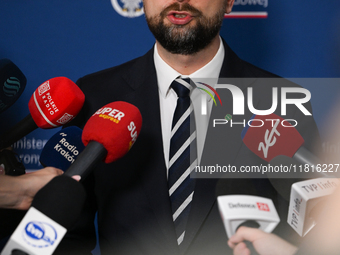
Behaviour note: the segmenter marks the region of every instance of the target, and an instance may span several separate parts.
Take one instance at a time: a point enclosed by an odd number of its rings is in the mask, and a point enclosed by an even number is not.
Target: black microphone
[[[23,92],[26,86],[27,80],[25,76],[22,72],[11,60],[7,59],[0,59],[0,114],[7,109],[16,102]]]
[[[291,188],[293,184],[307,179],[311,179],[312,177],[317,178],[329,177],[327,174],[327,176],[322,173],[319,174],[315,173],[312,175],[303,171],[300,171],[298,167],[296,172],[292,171],[291,175],[287,175],[290,173],[275,171],[269,171],[266,173],[269,180],[275,189],[286,201],[290,201]],[[278,155],[269,162],[269,166],[273,169],[283,169],[284,167],[299,166],[302,164],[295,159],[282,155]],[[290,176],[292,178],[286,178]]]
[[[10,238],[0,255],[23,254],[27,253],[30,255],[48,255],[53,253],[66,233],[68,229],[72,228],[79,216],[83,208],[86,197],[86,193],[83,186],[73,179],[64,175],[61,175],[54,178],[40,190],[36,194],[30,208]]]
[[[12,255],[31,255],[27,253],[17,249],[14,249],[11,254]]]

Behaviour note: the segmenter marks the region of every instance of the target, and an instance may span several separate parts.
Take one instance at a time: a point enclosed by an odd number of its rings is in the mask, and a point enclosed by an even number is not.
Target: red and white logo
[[[49,81],[47,81],[45,82],[38,87],[38,91],[39,95],[40,96],[46,92],[46,91],[50,90],[50,86]]]
[[[260,203],[258,202],[256,203],[259,210],[264,211],[268,211],[269,213],[270,210],[268,204],[264,203]]]

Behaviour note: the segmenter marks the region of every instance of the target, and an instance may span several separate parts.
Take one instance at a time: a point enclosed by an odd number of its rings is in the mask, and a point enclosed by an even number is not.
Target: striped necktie
[[[177,104],[173,118],[170,145],[169,166],[168,185],[169,183],[169,194],[171,202],[174,223],[177,236],[178,245],[180,245],[184,238],[186,226],[194,193],[195,180],[190,177],[190,173],[197,164],[196,132],[194,117],[193,109],[189,95],[191,90],[190,79],[184,79],[178,78],[170,85],[178,95]]]

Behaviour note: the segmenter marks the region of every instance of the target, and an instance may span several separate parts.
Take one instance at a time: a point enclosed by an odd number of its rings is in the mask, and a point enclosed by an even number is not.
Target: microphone
[[[278,155],[284,155],[297,160],[302,164],[316,165],[321,162],[320,160],[303,146],[304,142],[303,138],[295,128],[295,127],[281,117],[275,114],[271,114],[269,115],[253,115],[252,118],[248,121],[248,125],[242,130],[241,136],[244,143],[251,151],[264,160],[268,162]]]
[[[30,208],[10,238],[0,255],[22,254],[37,255],[47,255],[52,254],[61,241],[67,230],[73,227],[81,212],[86,198],[86,192],[81,184],[69,177],[62,175],[54,178],[40,190],[36,194]]]
[[[12,251],[11,255],[30,255],[28,253],[21,251],[17,249],[16,249],[12,250]]]
[[[217,199],[217,203],[224,226],[228,237],[230,238],[236,232],[239,227],[244,226],[263,229],[262,230],[269,232],[273,231],[274,229],[280,221],[280,219],[273,204],[272,199],[258,196],[259,193],[256,186],[250,179],[238,179],[239,185],[231,187],[230,182],[226,179],[222,178],[217,183],[215,192]],[[247,241],[243,241],[252,254],[256,255],[257,253],[251,242]],[[258,211],[263,218],[262,219],[257,217],[257,213]],[[271,224],[269,228],[265,224]]]
[[[60,169],[66,171],[71,164],[75,161],[78,156],[83,150],[85,147],[81,139],[82,134],[82,130],[78,127],[74,126],[70,126],[61,130],[52,136],[45,145],[41,153],[40,158],[40,162],[44,167],[49,166],[55,167]]]
[[[100,161],[104,160],[105,163],[110,163],[124,156],[131,148],[135,142],[140,132],[142,124],[142,117],[138,108],[131,104],[121,101],[117,101],[106,105],[93,114],[84,127],[82,137],[82,141],[86,147],[80,154],[75,162],[69,167],[65,173],[66,176],[80,175],[82,179],[86,177],[95,165]]]
[[[301,237],[305,236],[317,223],[317,219],[320,212],[323,208],[323,204],[328,196],[334,192],[339,185],[337,178],[326,178],[322,172],[313,175],[318,178],[300,181],[304,173],[298,173],[296,177],[302,176],[299,178],[292,178],[283,180],[278,178],[270,178],[270,181],[274,187],[289,203],[288,217],[287,222]],[[288,157],[280,155],[270,161],[270,165],[274,167],[277,166],[299,165],[298,161]]]
[[[291,192],[289,206],[288,217],[287,222],[300,236],[304,236],[316,225],[319,214],[324,207],[325,198],[332,194],[339,185],[337,178],[318,178],[305,181],[298,182],[293,184],[291,188]]]
[[[280,218],[271,199],[257,196],[247,195],[226,195],[222,196],[218,196],[217,199],[218,206],[226,231],[229,238],[235,234],[237,229],[242,226],[255,227],[260,229],[268,233],[272,232],[280,221]]]
[[[25,88],[27,81],[26,77],[22,72],[11,60],[7,59],[0,59],[0,87],[1,85],[0,92],[0,114],[16,102],[23,92]]]
[[[273,231],[280,221],[280,219],[273,203],[271,199],[266,198],[257,196],[249,195],[226,195],[222,196],[217,196],[218,206],[226,231],[229,238],[234,235],[239,227],[244,225],[249,226],[256,227],[268,233]]]
[[[83,93],[75,83],[66,77],[57,77],[46,81],[37,88],[31,97],[28,105],[30,113],[0,138],[0,150],[9,146],[21,138],[38,128],[47,129],[58,127],[65,124],[74,118],[80,111],[84,103],[85,97]]]
[[[300,236],[304,236],[313,228],[316,223],[316,219],[317,211],[322,207],[320,203],[325,197],[332,193],[338,185],[338,181],[330,175],[317,168],[323,165],[320,160],[303,146],[304,140],[297,130],[290,124],[282,118],[274,114],[265,116],[253,116],[248,124],[253,120],[260,121],[263,125],[260,127],[246,126],[242,132],[242,137],[243,141],[248,148],[261,158],[268,162],[270,167],[273,169],[285,167],[291,171],[286,172],[268,171],[267,175],[272,185],[283,198],[289,202],[289,209],[287,222]],[[289,173],[293,174],[295,178],[286,178]],[[305,180],[307,176],[309,180]],[[305,172],[305,167],[308,167]],[[302,181],[298,180],[305,179]]]
[[[217,199],[219,211],[226,231],[229,238],[235,234],[239,227],[244,226],[258,228],[265,232],[269,233],[273,231],[280,221],[280,219],[273,203],[271,199],[266,198],[257,196],[249,195],[226,195],[222,196],[218,196]],[[251,242],[244,241],[251,252],[251,254],[258,254],[254,248]]]

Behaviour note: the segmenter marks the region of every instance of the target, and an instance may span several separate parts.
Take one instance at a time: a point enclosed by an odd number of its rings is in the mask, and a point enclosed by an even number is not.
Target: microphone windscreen
[[[84,188],[81,184],[70,177],[63,175],[61,175],[54,178],[41,189],[37,193],[34,198],[31,206],[61,225],[67,229],[70,229],[75,223],[81,212],[86,198],[86,193]]]
[[[81,139],[82,135],[82,130],[78,127],[74,126],[70,126],[61,130],[52,136],[45,145],[41,153],[40,158],[40,162],[44,167],[49,166],[55,167],[60,169],[66,171],[69,167],[76,159],[85,147]]]
[[[25,88],[27,81],[26,77],[22,72],[11,60],[7,59],[1,59],[0,62],[0,113],[7,109],[9,107],[16,102],[23,92]]]
[[[85,146],[91,141],[96,141],[103,145],[107,151],[107,155],[105,159],[105,163],[110,163],[124,156],[130,149],[136,140],[140,132],[142,124],[142,117],[138,108],[131,104],[121,101],[117,101],[106,105],[95,112],[85,125],[83,131],[82,140]]]
[[[261,158],[268,162],[278,155],[284,155],[289,157],[293,157],[297,150],[304,144],[304,140],[295,127],[281,117],[275,114],[271,114],[269,115],[253,115],[251,119],[248,121],[248,125],[244,128],[241,135],[244,143],[251,151]]]
[[[66,77],[57,77],[49,80],[40,85],[35,91],[30,99],[28,106],[32,117],[37,126],[44,129],[54,128],[65,124],[74,118],[80,111],[84,103],[85,97],[83,93],[75,83]]]

